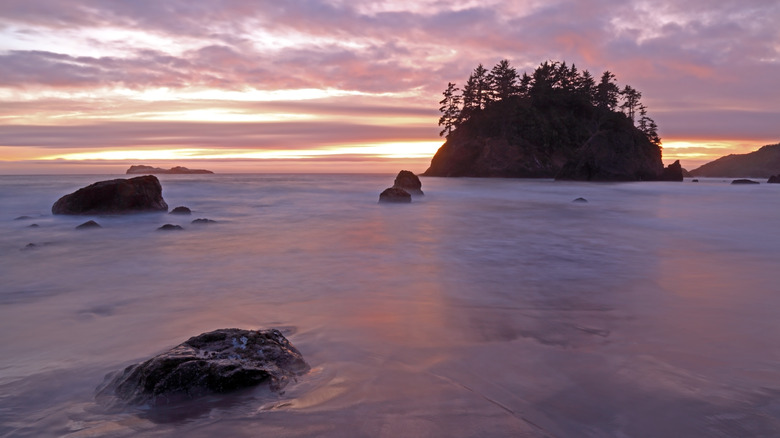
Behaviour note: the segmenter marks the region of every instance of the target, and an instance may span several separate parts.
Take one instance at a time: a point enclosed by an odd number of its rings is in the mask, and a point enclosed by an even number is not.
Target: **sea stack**
[[[421,189],[421,182],[418,176],[413,173],[413,172],[405,170],[401,170],[394,180],[393,188],[401,189],[412,195],[416,195],[420,196],[425,195]]]

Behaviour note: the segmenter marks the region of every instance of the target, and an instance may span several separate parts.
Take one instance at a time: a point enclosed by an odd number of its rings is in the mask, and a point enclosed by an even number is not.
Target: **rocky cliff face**
[[[704,177],[717,177],[736,178],[741,177],[768,178],[776,174],[780,173],[780,143],[777,144],[764,146],[753,152],[745,154],[733,154],[719,158],[696,169],[690,171],[691,176]]]

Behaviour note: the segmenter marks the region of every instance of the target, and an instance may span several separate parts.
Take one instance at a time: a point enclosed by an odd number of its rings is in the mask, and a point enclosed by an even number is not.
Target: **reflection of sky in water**
[[[426,196],[409,205],[377,205],[378,192],[392,183],[392,176],[212,176],[161,176],[168,205],[191,207],[192,217],[154,215],[94,218],[105,228],[83,233],[72,228],[90,218],[50,217],[47,210],[57,197],[93,181],[95,177],[0,178],[0,192],[10,209],[1,223],[0,266],[2,273],[0,328],[6,335],[0,379],[7,408],[0,421],[14,431],[24,423],[37,433],[94,433],[103,428],[163,435],[167,433],[254,435],[261,432],[283,436],[512,436],[713,436],[750,436],[777,429],[778,408],[772,402],[778,382],[776,270],[776,191],[773,186],[732,187],[724,183],[587,184],[500,180],[424,179]],[[205,402],[185,418],[102,413],[91,401],[91,392],[107,372],[152,355],[199,333],[221,327],[271,327],[282,327],[315,369],[280,397],[258,390],[227,402]],[[163,223],[179,223],[187,229],[179,234],[153,231]],[[201,216],[219,223],[201,227],[188,223]],[[570,203],[582,195],[588,204]],[[34,219],[12,221],[23,214]]]

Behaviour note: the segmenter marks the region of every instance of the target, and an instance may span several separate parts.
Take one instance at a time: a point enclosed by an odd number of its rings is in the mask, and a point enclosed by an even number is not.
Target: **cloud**
[[[420,138],[425,135],[419,125],[410,124],[406,136],[398,126],[382,127],[378,121],[365,123],[366,115],[409,118],[435,123],[437,103],[448,81],[463,84],[478,62],[488,67],[506,57],[521,71],[529,71],[544,60],[565,60],[597,75],[606,69],[616,73],[620,83],[638,88],[664,136],[780,137],[776,102],[780,101],[780,28],[776,25],[780,4],[773,0],[635,0],[619,3],[611,1],[429,1],[357,2],[342,0],[246,0],[200,1],[6,0],[0,3],[0,35],[7,49],[0,52],[0,91],[5,95],[41,93],[39,100],[6,99],[0,107],[1,143],[61,147],[81,141],[94,147],[111,142],[110,129],[117,129],[119,145],[150,145],[158,141],[203,143],[232,142],[240,147],[350,141],[362,135],[375,140],[382,135]],[[134,126],[118,122],[125,117],[142,117],[142,113],[191,110],[199,106],[247,113],[281,111],[345,118],[328,127],[332,119],[304,124],[212,125],[222,138],[196,126],[144,122]],[[126,89],[141,91],[161,88],[186,92],[210,89],[235,91],[256,90],[330,89],[364,93],[370,97],[302,102],[229,102],[219,101],[140,102],[122,93]],[[45,97],[51,90],[71,95],[59,101]],[[168,129],[173,133],[165,141],[158,132]],[[101,116],[114,123],[95,123],[93,118]],[[36,129],[20,125],[22,119]]]

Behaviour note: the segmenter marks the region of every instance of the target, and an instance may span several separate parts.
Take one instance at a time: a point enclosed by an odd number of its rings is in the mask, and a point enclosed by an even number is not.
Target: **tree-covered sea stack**
[[[544,62],[531,74],[520,74],[504,59],[489,71],[480,64],[472,73],[461,91],[454,83],[449,83],[440,104],[442,134],[447,140],[433,158],[425,176],[516,177],[531,177],[599,181],[668,180],[670,172],[664,172],[657,126],[641,101],[641,93],[629,85],[618,87],[615,75],[608,71],[604,72],[598,81],[586,70],[581,72],[573,65],[569,66],[564,62]],[[673,174],[671,180],[679,180]]]

